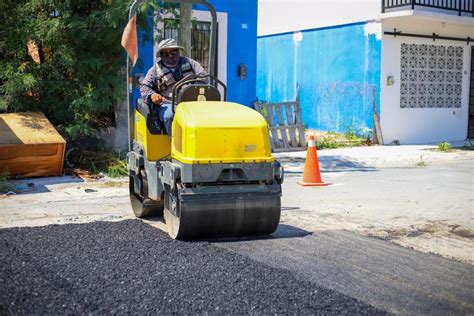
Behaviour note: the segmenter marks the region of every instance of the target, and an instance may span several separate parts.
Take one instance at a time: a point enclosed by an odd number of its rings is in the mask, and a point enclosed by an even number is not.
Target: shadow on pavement
[[[225,238],[199,238],[186,241],[193,242],[197,241],[220,242],[231,242],[248,241],[255,240],[278,239],[304,237],[312,234],[312,233],[300,228],[280,223],[275,232],[270,235],[262,236],[237,237]],[[155,217],[151,217],[144,219],[140,219],[145,223],[151,226],[159,229],[166,233],[167,231],[166,223],[163,216],[157,216]],[[282,207],[282,211],[289,211],[301,209],[298,207]]]
[[[279,239],[299,238],[307,236],[312,234],[312,233],[300,228],[295,227],[290,225],[283,224],[279,224],[279,225],[276,231],[270,235],[264,236],[240,237],[229,238],[209,239],[202,239],[208,241],[211,243],[233,243],[262,240]]]
[[[318,157],[320,169],[322,173],[335,172],[369,172],[378,171],[378,169],[356,160],[348,158],[347,156],[333,155],[328,155],[326,156]],[[305,159],[300,157],[279,157],[278,160],[285,168],[285,174],[292,175],[301,175],[304,169]],[[290,170],[294,168],[298,168],[300,170]]]
[[[312,235],[312,232],[307,231],[303,229],[293,226],[284,224],[280,224],[277,229],[271,236],[271,238],[276,238],[280,239],[285,238],[291,238],[304,237],[310,235]]]
[[[56,177],[44,177],[13,180],[9,182],[12,188],[12,191],[18,194],[31,194],[51,192],[48,188],[49,185],[56,185],[61,184],[76,183],[81,184],[85,181],[77,177],[67,176],[58,176]]]
[[[281,209],[281,211],[289,211],[300,210],[300,207],[286,207],[282,206]]]

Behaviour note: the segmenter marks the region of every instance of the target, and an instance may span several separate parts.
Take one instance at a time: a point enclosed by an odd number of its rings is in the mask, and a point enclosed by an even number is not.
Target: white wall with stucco
[[[258,36],[262,36],[281,33],[332,26],[373,20],[378,18],[381,12],[381,0],[258,0]]]
[[[445,40],[437,40],[409,37],[394,36],[383,34],[382,39],[381,92],[381,125],[384,143],[389,144],[397,140],[402,144],[418,144],[435,143],[445,141],[462,141],[466,139],[468,119],[470,76],[471,54],[472,41],[469,46],[464,42]],[[400,49],[402,43],[406,43],[463,46],[462,104],[460,108],[400,108]],[[387,18],[382,18],[382,30],[392,32],[396,29],[405,33],[411,33],[431,35],[433,32],[441,36],[469,38],[474,38],[474,19],[470,18],[444,17],[440,15],[421,14],[412,13],[394,15]],[[393,76],[395,80],[394,85],[387,86],[387,76]]]

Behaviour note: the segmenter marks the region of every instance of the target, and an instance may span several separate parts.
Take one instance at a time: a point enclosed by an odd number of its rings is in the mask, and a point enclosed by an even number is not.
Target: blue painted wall
[[[227,46],[227,74],[228,100],[249,106],[251,107],[256,97],[257,40],[257,28],[258,6],[257,0],[210,0],[217,12],[227,12],[228,16]],[[247,75],[246,79],[240,80],[237,75],[238,65],[242,63],[247,66]]]
[[[227,75],[228,101],[237,102],[251,107],[256,97],[256,82],[257,28],[257,17],[258,5],[257,0],[210,0],[217,12],[226,12],[228,20],[227,41]],[[153,64],[153,45],[151,41],[144,41],[143,36],[139,36],[139,52],[142,64],[137,64],[133,71],[136,73],[145,73]],[[237,74],[238,65],[242,63],[247,66],[247,77],[241,81]],[[198,5],[193,9],[208,11],[206,7]],[[134,99],[138,98],[140,94],[138,89],[134,89]]]
[[[303,121],[307,128],[330,131],[344,132],[350,129],[366,132],[373,127],[373,119],[372,86],[376,85],[376,98],[379,105],[381,54],[381,42],[373,35],[366,36],[364,30],[365,22],[347,25],[303,31],[301,41],[294,41],[294,33],[289,33],[259,37],[257,51],[257,95],[260,101],[278,102],[295,100],[296,94],[296,85],[299,84],[299,92]]]

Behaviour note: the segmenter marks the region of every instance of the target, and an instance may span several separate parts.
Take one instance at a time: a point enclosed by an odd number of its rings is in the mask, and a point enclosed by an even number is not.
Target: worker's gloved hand
[[[163,96],[157,93],[155,93],[151,95],[151,100],[154,104],[158,104],[158,105],[162,103],[163,103],[164,99]]]

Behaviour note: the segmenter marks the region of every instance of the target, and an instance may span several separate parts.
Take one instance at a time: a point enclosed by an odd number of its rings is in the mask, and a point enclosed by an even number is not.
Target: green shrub
[[[443,142],[438,144],[438,150],[442,152],[449,152],[452,148],[452,146],[447,142]]]
[[[461,148],[461,150],[470,151],[470,150],[474,150],[474,148],[473,144],[469,141],[467,142],[465,142]]]
[[[67,164],[71,167],[89,171],[94,174],[104,173],[113,178],[125,176],[128,174],[127,164],[124,155],[117,153],[104,147],[98,146],[96,148],[92,147],[87,149],[77,148],[69,153],[67,159]]]
[[[329,136],[327,137],[321,137],[317,139],[316,145],[317,149],[332,149],[342,147],[341,143],[338,143],[334,137]]]
[[[123,177],[128,175],[128,170],[126,161],[117,159],[117,160],[111,162],[108,167],[107,172],[108,176],[112,178],[116,178]]]
[[[12,189],[12,188],[8,181],[9,175],[9,174],[8,170],[4,170],[0,172],[0,193],[6,193]]]
[[[316,132],[316,145],[318,149],[331,149],[345,147],[360,146],[365,143],[368,144],[367,140],[361,137],[362,133],[357,132],[353,127],[349,127],[347,131],[343,133],[338,133],[333,131],[323,132]]]
[[[416,164],[417,167],[427,167],[428,165],[428,163],[427,162],[423,160],[423,156],[420,156],[420,162],[419,160]]]
[[[353,125],[351,125],[350,127],[349,125],[344,135],[348,140],[355,141],[360,140],[360,138],[358,135],[362,134],[361,133],[357,131]]]

